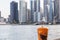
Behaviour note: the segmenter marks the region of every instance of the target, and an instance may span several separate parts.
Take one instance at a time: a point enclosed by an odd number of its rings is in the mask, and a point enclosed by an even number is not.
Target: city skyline
[[[7,20],[7,23],[10,23],[11,22],[11,23],[17,24],[18,22],[19,24],[36,24],[37,23],[37,24],[43,24],[43,21],[45,24],[52,24],[56,22],[54,20],[56,19],[56,17],[52,15],[54,15],[54,11],[56,11],[55,7],[54,6],[55,6],[59,8],[59,3],[57,2],[58,4],[56,5],[55,3],[55,0],[43,0],[42,2],[41,0],[29,0],[28,2],[27,0],[18,0],[18,1],[17,0],[12,0],[9,2],[9,8],[8,5],[7,5],[7,8],[5,4],[4,9],[6,7],[6,9],[5,10],[2,9],[0,16],[2,14],[3,11],[3,15],[1,17],[3,17],[3,21],[5,17],[6,17]],[[58,20],[60,19],[60,16],[58,15],[59,13],[58,13],[57,16],[59,19],[57,19]],[[60,9],[57,9],[57,10],[60,10]],[[4,5],[2,4],[2,5]],[[9,9],[7,10],[7,9]],[[10,11],[8,12],[8,11]],[[28,12],[28,11],[30,11]],[[29,17],[31,17],[29,18]],[[54,18],[55,17],[55,19]],[[8,3],[7,4],[8,4]],[[58,5],[58,6],[57,5]],[[29,9],[29,10],[28,9]],[[6,12],[6,13],[5,13]],[[56,13],[56,12],[55,12]],[[44,19],[44,20],[43,20]]]
[[[10,15],[10,3],[11,1],[15,1],[18,2],[19,5],[19,0],[18,1],[16,0],[1,0],[0,2],[0,6],[1,16],[5,18],[8,18],[8,15]],[[30,8],[30,0],[23,0],[26,1],[28,6],[27,6],[29,10]],[[43,1],[41,1],[41,6],[43,9]]]

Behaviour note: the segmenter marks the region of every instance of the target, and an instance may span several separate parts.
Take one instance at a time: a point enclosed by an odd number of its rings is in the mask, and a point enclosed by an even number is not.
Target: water
[[[0,40],[38,40],[37,37],[38,39],[37,34],[37,28],[41,26],[40,25],[36,26],[37,25],[0,25]],[[48,40],[52,40],[60,38],[60,32],[59,29],[60,31],[60,26],[58,25],[53,26],[55,25],[50,26],[52,25],[46,25],[44,26],[48,27],[49,31],[48,36]]]

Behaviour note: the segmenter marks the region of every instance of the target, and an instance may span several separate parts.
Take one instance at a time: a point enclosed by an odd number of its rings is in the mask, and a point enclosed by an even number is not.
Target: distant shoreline
[[[26,23],[22,24],[16,23],[17,24],[13,23],[12,23],[0,22],[0,25],[60,25],[60,24],[45,24],[33,23]]]

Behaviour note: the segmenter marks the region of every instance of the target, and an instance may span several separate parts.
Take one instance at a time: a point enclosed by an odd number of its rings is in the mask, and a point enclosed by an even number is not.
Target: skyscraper
[[[53,23],[53,4],[52,6],[53,1],[52,0],[48,1],[50,2],[49,5],[50,6],[49,9],[49,23]]]
[[[60,21],[60,0],[59,0],[58,4],[59,2],[59,16],[58,14],[59,18],[59,23]]]
[[[31,23],[31,10],[29,9],[27,9],[27,23]]]
[[[31,20],[34,22],[40,22],[40,0],[31,0]]]
[[[21,24],[25,24],[27,21],[27,2],[23,1],[25,0],[20,0],[19,7],[19,23]]]
[[[54,15],[56,23],[60,23],[60,0],[54,0]]]
[[[44,0],[44,15],[43,13],[45,20],[45,22],[48,23],[48,19],[49,9],[49,0]]]
[[[52,6],[53,8],[52,4],[52,0],[44,0],[44,12],[45,22],[48,23],[52,23],[53,21],[53,10]]]
[[[34,0],[30,0],[30,5],[31,3],[30,7],[31,5],[31,21],[33,24],[34,18],[34,14],[33,16],[34,12]]]
[[[10,13],[11,19],[11,23],[18,23],[19,22],[18,19],[18,3],[14,1],[13,0],[10,4]]]

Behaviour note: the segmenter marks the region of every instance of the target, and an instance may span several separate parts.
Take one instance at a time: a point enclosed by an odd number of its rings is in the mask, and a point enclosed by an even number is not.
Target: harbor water
[[[41,25],[0,25],[0,40],[38,40],[37,28],[41,27]],[[60,25],[45,25],[45,28],[46,26],[49,30],[48,31],[48,40],[52,40],[59,39],[60,37]]]

